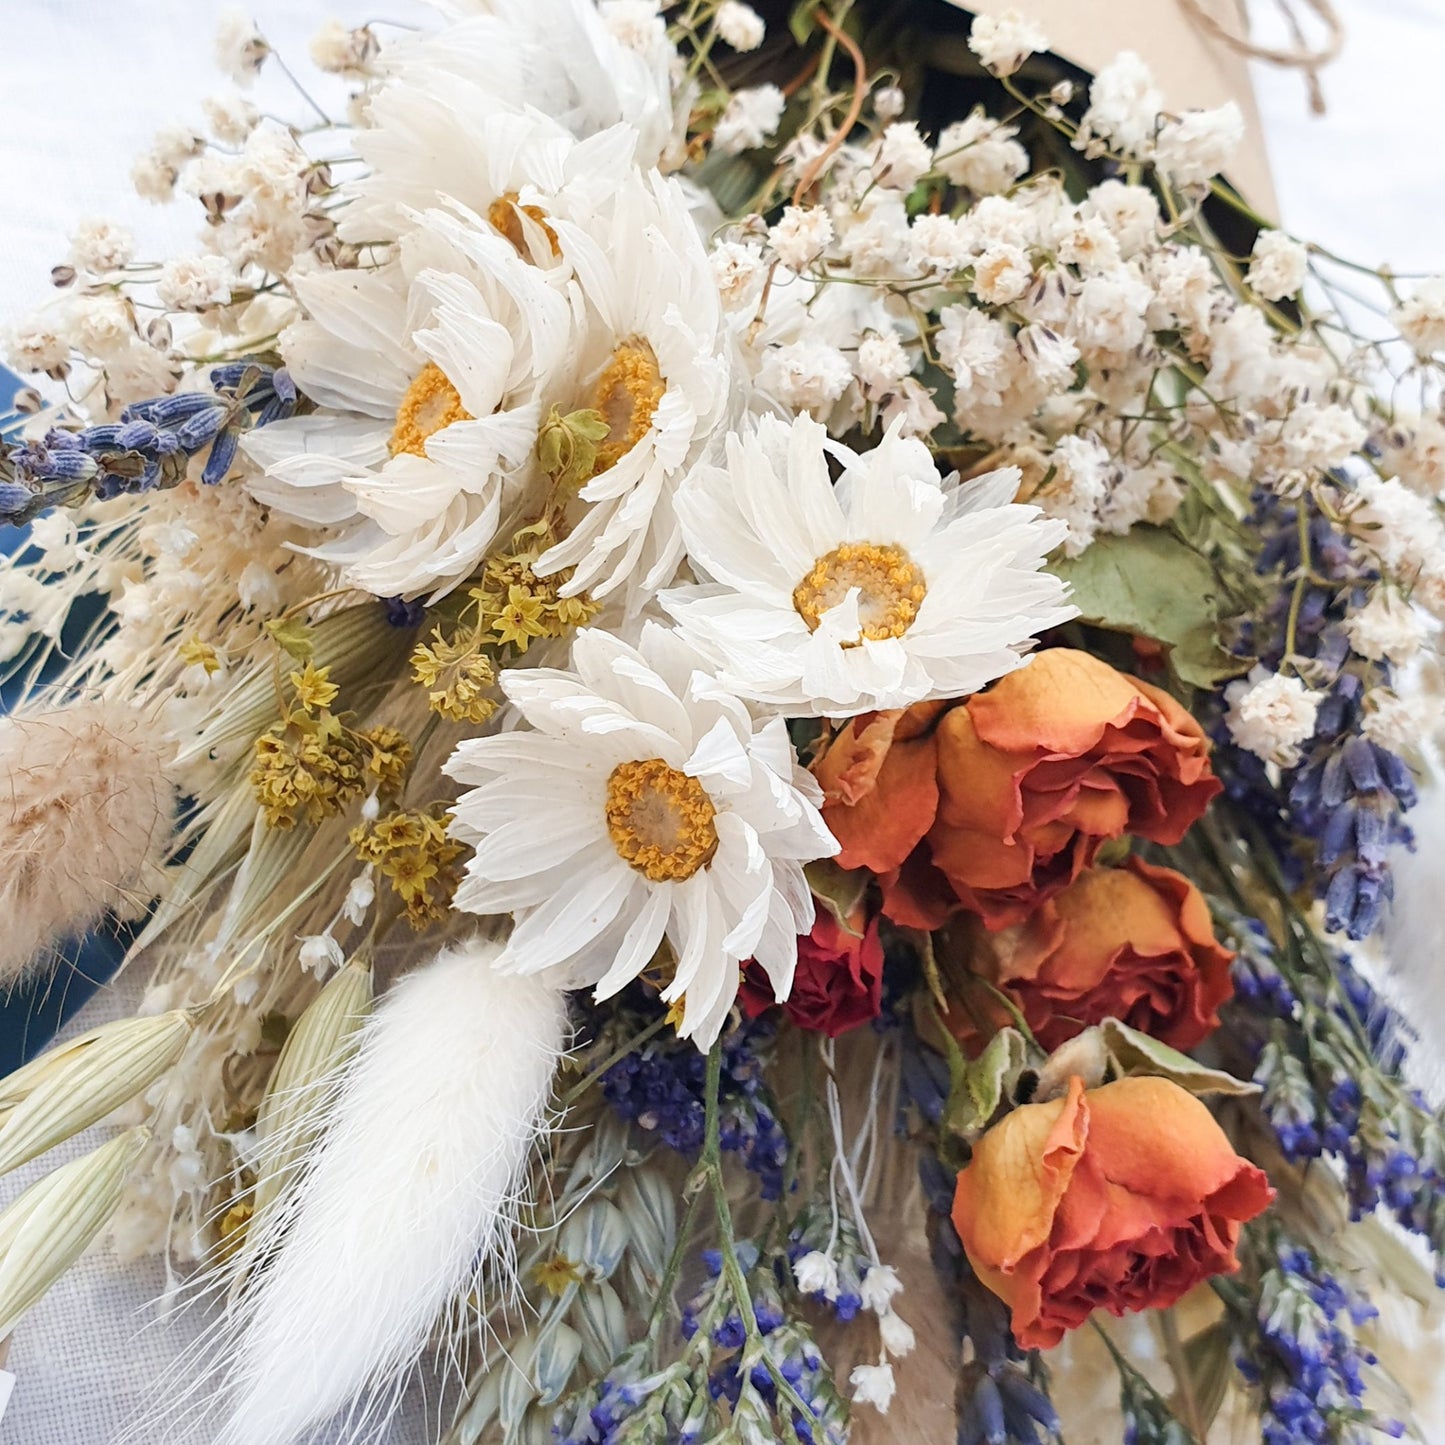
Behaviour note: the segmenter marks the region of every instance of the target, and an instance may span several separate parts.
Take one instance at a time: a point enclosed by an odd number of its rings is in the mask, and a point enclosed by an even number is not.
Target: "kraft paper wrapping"
[[[1179,0],[949,0],[959,8],[975,13],[1000,14],[1011,9],[1036,20],[1048,35],[1054,52],[1089,72],[1096,72],[1123,50],[1134,50],[1148,63],[1171,111],[1216,107],[1232,99],[1239,105],[1246,121],[1246,136],[1227,175],[1230,181],[1264,216],[1277,216],[1277,206],[1246,59],[1203,29]],[[1202,0],[1219,22],[1240,34],[1238,7],[1230,0]]]

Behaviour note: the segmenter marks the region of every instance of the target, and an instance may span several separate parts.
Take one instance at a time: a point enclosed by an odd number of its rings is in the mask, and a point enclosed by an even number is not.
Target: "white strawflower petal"
[[[661,599],[685,639],[714,664],[722,681],[740,694],[793,715],[843,716],[976,690],[1021,664],[1032,637],[1072,616],[1062,584],[1040,569],[1045,555],[1064,538],[1064,525],[1008,500],[1017,476],[980,479],[962,491],[939,478],[928,449],[894,426],[870,452],[856,453],[828,438],[823,426],[803,416],[790,425],[766,416],[729,446],[728,467],[705,467],[680,490],[678,510],[694,569],[713,581],[668,592]],[[829,480],[829,455],[843,466],[836,486]]]

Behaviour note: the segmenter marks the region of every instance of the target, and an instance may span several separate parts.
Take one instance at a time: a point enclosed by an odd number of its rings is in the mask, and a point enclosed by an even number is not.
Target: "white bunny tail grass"
[[[1424,1047],[1413,1050],[1412,1060],[1437,1103],[1445,1098],[1445,1030],[1439,1022],[1445,1017],[1445,785],[1437,781],[1423,791],[1417,805],[1405,816],[1415,838],[1414,851],[1396,847],[1391,858],[1394,893],[1384,936],[1388,993],[1398,1001],[1412,1025],[1421,1033]]]
[[[176,799],[165,770],[170,750],[145,716],[123,702],[79,698],[58,707],[0,718],[0,965],[0,986],[14,981],[65,938],[90,930],[111,910],[129,914],[150,900],[157,865],[173,830]]]
[[[313,1161],[277,1206],[255,1256],[270,1259],[241,1300],[229,1357],[226,1418],[215,1445],[288,1445],[340,1411],[347,1411],[343,1441],[378,1438],[434,1328],[475,1278],[479,1262],[507,1246],[529,1155],[545,1123],[553,1077],[567,1040],[564,997],[540,979],[495,973],[496,943],[475,940],[448,948],[394,987],[363,1026],[359,1050],[344,1077]]]

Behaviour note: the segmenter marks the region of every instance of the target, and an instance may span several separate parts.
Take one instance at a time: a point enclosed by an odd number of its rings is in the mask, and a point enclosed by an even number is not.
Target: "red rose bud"
[[[884,955],[876,916],[869,921],[861,905],[850,916],[851,929],[843,926],[826,905],[819,903],[815,922],[810,934],[799,937],[797,967],[790,996],[781,1006],[791,1021],[801,1029],[836,1037],[873,1020],[880,1013]],[[777,1004],[765,973],[755,965],[748,964],[738,996],[747,1017],[756,1017]]]

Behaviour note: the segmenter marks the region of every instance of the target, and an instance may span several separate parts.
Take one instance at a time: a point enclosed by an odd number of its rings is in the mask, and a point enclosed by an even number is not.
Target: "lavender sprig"
[[[1332,1273],[1316,1253],[1290,1236],[1279,1224],[1246,1232],[1244,1243],[1245,1265],[1256,1281],[1252,1287],[1235,1280],[1218,1280],[1215,1287],[1228,1308],[1227,1319],[1238,1348],[1236,1368],[1260,1396],[1263,1445],[1291,1445],[1303,1441],[1343,1445],[1365,1445],[1378,1435],[1397,1439],[1405,1433],[1402,1422],[1380,1416],[1366,1404],[1367,1372],[1376,1362],[1373,1354],[1359,1343],[1355,1331],[1378,1313],[1371,1304]]]
[[[187,477],[192,461],[206,452],[199,480],[213,486],[224,480],[234,462],[243,432],[291,415],[301,399],[287,370],[254,362],[237,362],[214,367],[210,374],[213,391],[188,391],[132,404],[122,412],[120,421],[71,431],[52,429],[40,440],[0,451],[0,521],[21,526],[53,506],[73,506],[90,495],[102,500],[174,487]]]

